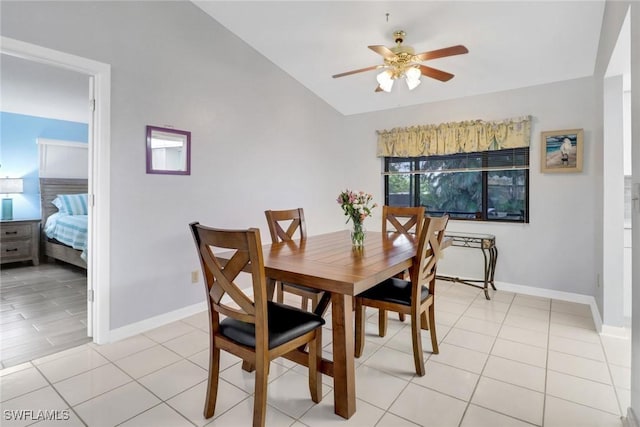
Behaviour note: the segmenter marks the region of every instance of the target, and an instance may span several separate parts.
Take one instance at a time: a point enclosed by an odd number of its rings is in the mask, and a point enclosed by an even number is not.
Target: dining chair
[[[297,233],[301,241],[306,239],[306,225],[303,208],[280,210],[266,210],[265,214],[271,237],[273,243],[277,243],[283,241],[293,241]],[[284,293],[286,292],[297,295],[301,297],[301,308],[308,311],[308,303],[311,302],[311,310],[315,309],[322,296],[322,291],[301,285],[292,283],[285,283],[277,281],[276,286],[276,301],[280,303],[284,303]]]
[[[267,394],[267,383],[270,361],[295,349],[308,345],[308,380],[311,399],[317,403],[322,399],[322,385],[320,368],[322,345],[322,326],[325,322],[322,317],[309,312],[268,300],[262,248],[259,229],[253,228],[246,230],[224,230],[207,227],[193,221],[190,226],[201,264],[207,297],[210,326],[210,350],[208,383],[203,416],[208,419],[214,415],[217,397],[221,350],[234,354],[255,367],[255,388],[253,418],[253,426],[265,426]],[[253,298],[249,297],[235,281],[242,271],[251,274]],[[219,259],[213,249],[233,252],[226,263]]]
[[[409,281],[395,277],[388,279],[360,294],[355,297],[356,311],[355,315],[356,331],[355,357],[361,357],[364,348],[365,326],[366,320],[365,315],[366,311],[365,307],[372,307],[407,314],[411,320],[411,332],[415,369],[418,376],[424,376],[425,372],[422,350],[421,329],[430,330],[432,349],[433,354],[439,353],[436,331],[434,306],[436,281],[436,267],[442,251],[442,243],[448,221],[448,216],[426,218],[420,234],[415,258],[410,271],[411,280]]]
[[[382,232],[385,234],[393,232],[397,233],[413,241],[417,241],[421,232],[425,214],[425,207],[415,207],[393,206],[383,205],[383,215]],[[385,310],[379,309],[379,337],[385,337],[387,328],[387,316]],[[408,270],[399,274],[397,277],[408,280]],[[399,321],[405,322],[405,313],[398,313]]]

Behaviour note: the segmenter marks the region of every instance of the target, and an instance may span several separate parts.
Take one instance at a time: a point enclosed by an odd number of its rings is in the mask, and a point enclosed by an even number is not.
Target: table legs
[[[484,275],[483,279],[475,280],[477,279],[463,279],[458,277],[441,275],[436,275],[437,279],[461,283],[466,285],[483,288],[486,300],[490,300],[489,291],[489,285],[494,291],[496,288],[494,282],[495,271],[497,262],[498,250],[496,246],[494,246],[487,248],[481,247],[484,258]]]
[[[347,419],[356,412],[354,342],[353,309],[353,297],[348,295],[332,293],[331,297],[332,307],[333,355],[334,391],[334,399],[335,413]]]
[[[489,285],[495,290],[496,290],[494,282],[495,269],[497,261],[497,248],[494,246],[489,248],[482,248],[484,259],[484,291],[485,297],[488,301],[490,298],[488,291]]]

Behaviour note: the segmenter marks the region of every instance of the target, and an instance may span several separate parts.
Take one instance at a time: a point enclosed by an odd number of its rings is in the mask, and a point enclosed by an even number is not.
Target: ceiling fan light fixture
[[[422,76],[432,78],[442,82],[446,82],[453,78],[453,74],[421,64],[423,61],[469,53],[468,49],[462,44],[416,54],[412,47],[403,45],[405,33],[401,29],[393,33],[396,46],[388,47],[381,45],[369,45],[369,49],[383,57],[383,64],[366,67],[333,75],[333,79],[382,68],[382,72],[377,75],[378,86],[375,88],[375,92],[391,92],[394,80],[404,78],[410,91],[420,85]]]
[[[392,87],[394,82],[393,75],[392,71],[388,70],[385,70],[377,75],[377,82],[378,82],[381,89],[386,92],[391,92]]]
[[[415,79],[415,80],[407,78],[406,81],[409,90],[413,90],[414,89],[419,85],[420,85],[421,81],[420,79]]]
[[[420,70],[414,67],[410,67],[412,68],[407,69],[405,73],[406,82],[409,89],[410,90],[412,90],[416,88],[421,82],[420,78],[421,74]]]

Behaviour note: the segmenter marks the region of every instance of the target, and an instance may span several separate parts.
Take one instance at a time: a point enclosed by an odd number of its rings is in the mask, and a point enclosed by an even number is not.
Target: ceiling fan
[[[422,75],[445,82],[453,78],[453,74],[421,64],[423,61],[456,55],[468,53],[468,49],[462,45],[458,45],[436,50],[415,54],[413,48],[402,44],[406,35],[404,31],[400,30],[393,33],[396,46],[390,48],[380,45],[367,46],[368,48],[381,55],[384,59],[384,64],[364,68],[333,75],[333,79],[376,69],[385,69],[377,77],[378,85],[374,92],[391,92],[394,80],[404,77],[410,90],[412,90],[420,84],[420,76]]]

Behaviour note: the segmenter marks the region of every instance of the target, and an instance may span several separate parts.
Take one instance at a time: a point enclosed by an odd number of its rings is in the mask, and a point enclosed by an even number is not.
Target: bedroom
[[[77,251],[44,238],[46,219],[58,209],[51,203],[58,195],[76,192],[87,193],[88,142],[88,77],[69,71],[8,56],[2,55],[2,160],[1,175],[21,178],[23,185],[22,193],[5,196],[13,199],[12,221],[2,221],[3,237],[2,278],[0,285],[3,308],[2,364],[6,367],[90,341],[87,335],[87,286],[86,263]],[[86,247],[86,233],[71,232],[59,237],[69,245],[79,248]],[[35,230],[36,236],[22,236],[24,227]],[[21,245],[27,243],[36,257]],[[50,235],[56,224],[49,223]],[[66,220],[81,218],[70,216]],[[11,235],[14,228],[18,234]]]
[[[267,231],[260,213],[264,207],[284,207],[292,203],[304,205],[312,214],[311,232],[317,233],[342,226],[342,218],[331,201],[347,181],[350,186],[375,192],[380,199],[379,161],[373,155],[371,130],[401,124],[422,123],[425,117],[437,122],[471,117],[498,118],[533,112],[540,120],[534,132],[565,127],[573,122],[595,134],[601,132],[602,120],[598,113],[599,83],[590,77],[558,83],[404,109],[386,114],[377,113],[343,117],[260,56],[221,26],[211,26],[210,19],[192,8],[174,5],[154,6],[153,20],[139,4],[117,6],[127,12],[104,5],[76,5],[84,14],[101,16],[94,46],[76,35],[95,31],[88,24],[69,15],[64,7],[55,5],[3,4],[3,35],[99,60],[113,65],[111,173],[112,200],[108,210],[112,221],[110,258],[111,308],[107,329],[117,337],[150,319],[159,321],[162,315],[201,303],[201,289],[189,283],[192,270],[198,270],[185,224],[194,219],[213,221],[229,227],[252,223]],[[569,201],[554,196],[553,190],[558,180],[537,176],[537,222],[528,227],[506,227],[496,231],[506,249],[501,279],[515,284],[532,285],[531,275],[548,287],[596,296],[596,276],[601,269],[601,196],[592,190],[602,188],[600,156],[601,146],[589,145],[590,168],[585,174],[567,179],[572,195]],[[170,178],[144,175],[144,125],[165,123],[191,130],[198,145],[191,177]],[[534,252],[542,265],[550,264],[556,254],[546,254],[545,229],[560,219],[566,235],[573,237],[561,247],[582,260],[579,277],[570,277],[562,268],[544,272],[524,261]],[[169,25],[176,20],[189,23],[180,35],[188,40],[190,48],[182,50],[152,28],[158,21]],[[289,166],[287,174],[273,170],[272,164],[279,164],[278,152],[301,152]],[[221,196],[234,196],[232,204],[222,206],[204,195],[209,194],[214,181]],[[564,215],[579,205],[585,212],[576,222]],[[254,186],[257,177],[272,177],[256,192]],[[228,58],[228,63],[210,59],[224,57],[230,50],[243,53]],[[139,47],[129,45],[132,35],[143,37]],[[340,159],[339,172],[328,177],[325,172],[335,168],[336,159]],[[37,24],[27,29],[15,23],[29,20]],[[271,83],[265,88],[252,69]],[[520,242],[528,242],[527,250],[520,249]],[[554,212],[546,212],[544,206],[554,206]],[[576,105],[568,111],[561,105]],[[566,281],[577,288],[566,289]],[[168,50],[171,61],[163,56]],[[315,160],[296,162],[298,158]],[[210,40],[221,40],[220,46]]]

